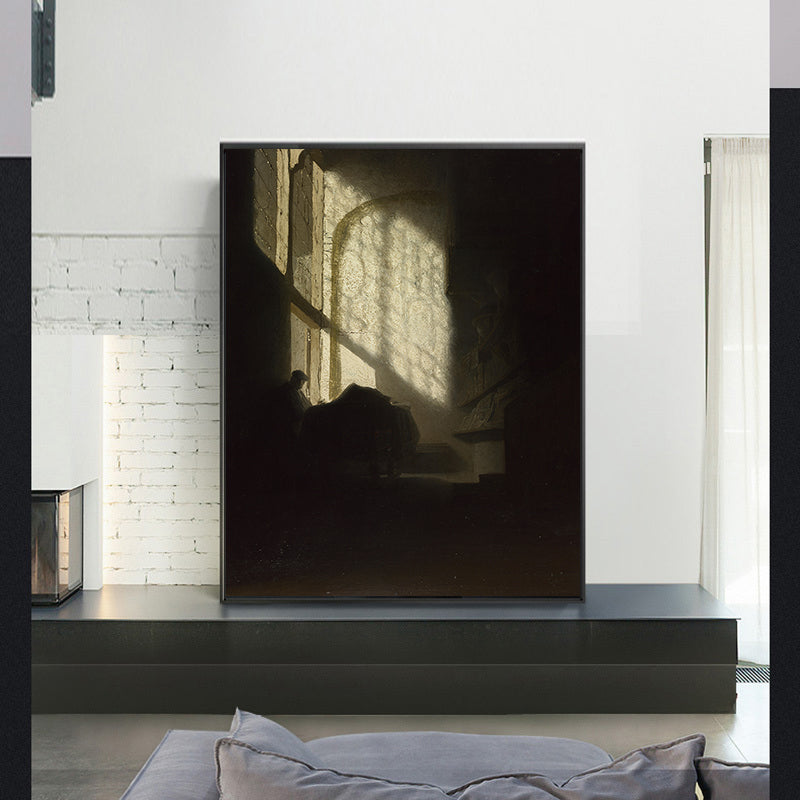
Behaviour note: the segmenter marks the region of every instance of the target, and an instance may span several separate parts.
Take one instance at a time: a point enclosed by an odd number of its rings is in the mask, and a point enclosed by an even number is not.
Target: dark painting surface
[[[489,148],[222,147],[223,258],[223,596],[227,599],[270,597],[582,597],[583,586],[583,147]]]

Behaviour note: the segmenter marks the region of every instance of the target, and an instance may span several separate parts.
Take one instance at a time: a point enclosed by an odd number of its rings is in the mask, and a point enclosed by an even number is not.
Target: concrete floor
[[[707,737],[706,754],[734,761],[769,762],[769,684],[738,684],[737,714],[595,715],[411,716],[278,716],[272,717],[304,739],[346,733],[388,730],[445,730],[477,733],[546,735],[580,739],[597,744],[615,757],[643,745],[665,741],[699,731]],[[32,800],[117,800],[168,729],[228,730],[233,710],[230,715],[33,715],[32,720]]]

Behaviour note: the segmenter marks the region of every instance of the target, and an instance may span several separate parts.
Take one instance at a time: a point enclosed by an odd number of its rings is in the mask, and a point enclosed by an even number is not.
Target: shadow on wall
[[[337,228],[333,238],[330,303],[331,314],[330,393],[333,398],[359,376],[349,373],[347,359],[342,357],[344,348],[374,370],[375,388],[399,401],[411,403],[423,441],[448,441],[453,428],[449,412],[452,401],[451,366],[452,315],[446,292],[446,205],[443,195],[431,192],[411,192],[366,202],[345,216]]]

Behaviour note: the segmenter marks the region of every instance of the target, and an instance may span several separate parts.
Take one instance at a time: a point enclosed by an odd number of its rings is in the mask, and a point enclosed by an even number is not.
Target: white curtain
[[[740,617],[739,630],[739,659],[769,664],[769,140],[755,137],[729,138],[712,138],[709,261],[707,384],[704,499],[700,583]]]

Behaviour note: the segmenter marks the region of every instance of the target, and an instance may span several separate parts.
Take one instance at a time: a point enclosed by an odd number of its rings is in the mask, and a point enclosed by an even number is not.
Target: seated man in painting
[[[305,413],[311,405],[310,400],[303,389],[310,379],[302,370],[294,370],[291,374],[290,379],[278,389],[278,410],[283,422],[285,422],[294,434],[295,440],[299,437],[303,419]]]

